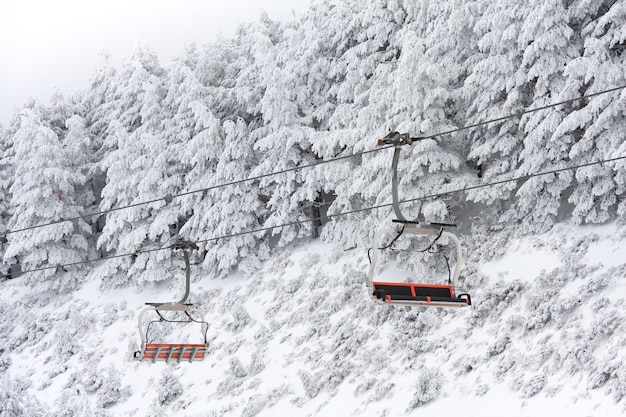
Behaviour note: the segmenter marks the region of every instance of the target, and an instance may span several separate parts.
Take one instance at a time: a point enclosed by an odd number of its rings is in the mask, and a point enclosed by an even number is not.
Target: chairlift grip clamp
[[[408,133],[399,133],[396,131],[390,131],[384,138],[378,139],[377,144],[378,146],[389,145],[393,145],[397,147],[404,145],[412,145],[413,140]]]

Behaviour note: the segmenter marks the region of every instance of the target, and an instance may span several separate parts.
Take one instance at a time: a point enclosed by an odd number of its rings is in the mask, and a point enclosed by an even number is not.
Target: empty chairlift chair
[[[206,336],[208,328],[208,324],[199,310],[193,308],[191,304],[185,304],[176,302],[162,304],[154,303],[148,303],[149,307],[145,308],[139,315],[138,324],[141,342],[141,350],[134,353],[134,358],[137,360],[154,362],[161,361],[169,362],[172,361],[178,362],[185,361],[189,362],[200,361],[205,358],[208,346]],[[182,324],[193,323],[199,326],[199,343],[151,343],[149,337],[149,330],[152,325],[161,322],[178,323]],[[146,315],[150,314],[157,317],[146,323]]]
[[[423,223],[407,220],[403,215],[399,207],[398,186],[398,166],[401,147],[422,139],[423,138],[410,138],[408,134],[400,134],[396,132],[390,132],[387,136],[377,141],[378,146],[387,145],[394,145],[394,151],[392,166],[392,206],[397,218],[394,222],[398,224],[395,228],[389,228],[378,231],[374,236],[370,250],[371,254],[367,283],[371,295],[376,302],[383,304],[395,304],[415,306],[446,307],[461,307],[471,305],[471,299],[469,294],[456,295],[455,290],[463,261],[460,242],[455,235],[444,230],[444,226],[454,226],[440,223]],[[416,283],[409,283],[377,280],[375,275],[379,252],[390,247],[400,236],[434,236],[433,246],[441,238],[446,238],[454,243],[456,251],[455,267],[453,274],[449,271],[448,284],[432,284],[422,283],[428,280],[420,280]],[[395,238],[386,247],[380,247],[381,237],[389,234],[396,234]]]
[[[138,325],[141,343],[140,350],[134,353],[134,360],[153,362],[162,361],[168,362],[173,361],[178,362],[185,361],[190,362],[201,361],[205,358],[207,351],[207,338],[208,324],[205,320],[203,314],[191,304],[185,302],[189,296],[190,288],[190,267],[188,250],[197,248],[189,242],[182,241],[177,243],[173,248],[183,250],[186,269],[186,292],[182,299],[178,302],[152,303],[146,303],[147,307],[140,312],[138,319]],[[200,327],[198,343],[153,343],[149,337],[150,327],[156,324],[165,322],[186,325],[195,325]],[[152,319],[147,319],[147,315],[152,315]]]
[[[430,307],[462,307],[471,305],[471,297],[467,294],[456,295],[455,290],[462,265],[462,256],[460,242],[454,234],[444,231],[442,225],[411,223],[406,223],[396,228],[382,229],[375,234],[372,243],[370,267],[368,273],[367,283],[373,298],[376,302],[383,304],[393,304]],[[420,282],[410,283],[378,280],[376,274],[379,252],[385,248],[380,248],[380,241],[384,236],[391,234],[410,236],[431,235],[436,236],[436,240],[443,237],[455,243],[456,257],[454,270],[448,278],[448,284],[432,284]]]

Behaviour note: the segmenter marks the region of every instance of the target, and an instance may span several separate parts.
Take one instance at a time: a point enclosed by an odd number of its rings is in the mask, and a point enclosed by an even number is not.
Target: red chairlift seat
[[[190,362],[201,360],[203,360],[207,351],[207,344],[178,344],[164,343],[160,344],[152,343],[146,343],[145,347],[143,351],[135,352],[135,359],[155,362],[158,361],[170,362],[175,360],[178,364],[183,360]]]
[[[456,297],[452,285],[422,284],[388,282],[372,282],[373,295],[376,299],[391,304],[401,304],[421,306],[444,307],[461,307],[472,304],[469,294],[462,294]]]

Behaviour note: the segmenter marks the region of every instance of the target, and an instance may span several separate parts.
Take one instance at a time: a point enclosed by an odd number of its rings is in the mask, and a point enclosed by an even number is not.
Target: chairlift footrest
[[[445,307],[446,306],[467,306],[471,305],[471,298],[469,294],[461,294],[455,297],[452,285],[436,285],[404,283],[373,282],[373,296],[377,301],[390,304],[396,304]]]
[[[423,222],[407,220],[393,219],[392,221],[393,223],[408,224],[412,224],[425,226],[442,227],[457,227],[457,225],[453,223],[433,222]]]

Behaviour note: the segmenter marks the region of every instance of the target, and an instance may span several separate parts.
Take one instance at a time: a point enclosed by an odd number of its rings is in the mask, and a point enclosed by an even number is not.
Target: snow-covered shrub
[[[102,372],[102,382],[100,386],[97,390],[96,404],[100,407],[106,408],[119,402],[124,398],[130,395],[130,389],[128,386],[124,388],[122,386],[122,381],[119,370],[112,365],[111,365]]]
[[[551,320],[552,316],[549,306],[545,305],[542,307],[532,311],[527,319],[525,327],[526,330],[535,330],[542,329]]]
[[[516,365],[517,361],[512,357],[505,354],[496,366],[493,372],[494,376],[495,376],[497,381],[501,381],[508,372]]]
[[[239,359],[235,357],[234,357],[230,359],[229,364],[229,373],[235,377],[236,378],[245,378],[248,374],[243,365]]]
[[[55,417],[108,417],[109,414],[104,410],[93,410],[90,404],[89,399],[82,386],[78,385],[64,390],[61,395],[55,402],[57,410],[54,414]]]
[[[375,378],[367,378],[367,379],[359,384],[355,389],[353,393],[355,397],[360,395],[370,390],[374,385],[377,381]]]
[[[264,408],[267,403],[267,398],[263,395],[255,395],[247,400],[246,404],[241,413],[241,417],[252,417],[256,415]]]
[[[19,379],[11,379],[8,374],[0,375],[0,416],[5,417],[44,417],[50,415],[37,400],[28,393],[28,389],[31,385],[27,380]]]
[[[609,392],[612,393],[615,400],[617,402],[621,401],[626,395],[626,369],[622,366],[614,371],[610,376],[614,377]]]
[[[236,353],[239,348],[245,343],[245,341],[242,337],[238,337],[230,342],[231,343],[226,343],[224,346],[223,351],[226,355],[230,355]]]
[[[590,336],[594,339],[600,339],[600,340],[611,337],[619,328],[624,328],[625,319],[623,313],[615,309],[606,309],[606,310],[598,314],[596,319],[591,323],[590,330]]]
[[[54,351],[59,358],[68,358],[73,355],[79,353],[84,353],[84,338],[94,327],[96,321],[94,316],[85,312],[86,303],[81,305],[72,305],[69,311],[65,311],[65,321],[63,326],[56,326],[57,332],[53,335]]]
[[[60,358],[64,360],[77,353],[81,350],[81,346],[79,341],[75,338],[69,327],[65,326],[60,326],[54,335],[53,340],[55,344],[54,353]]]
[[[505,321],[506,329],[511,330],[513,330],[521,327],[525,325],[526,319],[525,317],[519,314],[512,314],[512,315],[508,317]]]
[[[320,389],[317,380],[313,375],[308,372],[301,369],[297,372],[305,392],[308,398],[312,398],[316,397],[319,393]]]
[[[100,322],[101,326],[107,327],[113,324],[119,320],[119,313],[117,305],[113,303],[108,303],[104,308],[104,313],[98,317]]]
[[[474,392],[476,396],[481,397],[479,396],[483,396],[488,393],[490,389],[489,385],[485,384],[480,384],[478,385],[477,385]]]
[[[543,375],[537,375],[521,383],[520,392],[520,396],[523,398],[529,398],[535,395],[541,391],[544,387],[546,383],[546,377]]]
[[[293,295],[294,294],[301,288],[304,282],[304,277],[299,277],[297,278],[291,279],[286,282],[283,287],[282,290],[284,293]]]
[[[3,356],[1,357],[0,358],[0,377],[4,374],[5,374],[7,370],[11,364],[11,358],[8,356]],[[1,350],[0,354],[2,354]]]
[[[430,368],[424,367],[417,380],[415,386],[415,391],[413,397],[408,406],[407,412],[434,400],[439,396],[443,382],[443,377],[440,371]]]
[[[259,378],[253,378],[250,382],[246,387],[245,389],[251,391],[257,391],[258,389],[261,385],[263,381]]]
[[[578,291],[583,297],[588,297],[592,295],[597,293],[608,286],[612,281],[614,276],[616,276],[615,271],[611,272],[607,271],[606,273],[598,274],[589,276],[584,282]]]
[[[260,346],[263,346],[267,344],[268,340],[270,337],[270,332],[268,328],[263,324],[260,324],[257,330],[254,335],[254,338]]]
[[[161,406],[169,404],[178,398],[183,392],[183,387],[178,377],[174,375],[172,368],[169,367],[164,370],[158,383],[157,404]]]
[[[476,357],[471,357],[463,356],[454,362],[455,376],[459,376],[470,373],[475,370],[479,362]]]
[[[264,361],[264,356],[262,351],[257,351],[252,354],[250,365],[249,363],[247,374],[251,376],[255,376],[261,372],[265,369],[266,365]]]
[[[232,375],[227,375],[224,380],[219,383],[216,389],[216,393],[221,396],[234,396],[241,392],[241,388],[245,380],[242,378],[237,378]]]
[[[582,339],[577,342],[572,343],[564,356],[563,368],[572,375],[587,368],[594,360],[592,343],[586,339]]]
[[[389,382],[381,381],[377,381],[372,389],[372,393],[368,399],[368,402],[376,402],[381,400],[387,397],[392,391],[396,384]]]
[[[237,287],[232,290],[227,292],[226,294],[220,296],[219,299],[221,303],[219,307],[219,312],[223,314],[223,313],[227,313],[232,311],[242,304],[244,300],[239,293],[241,289],[240,287]]]
[[[13,350],[18,346],[24,344],[27,346],[33,346],[39,342],[49,333],[53,326],[50,318],[46,315],[35,316],[30,314],[23,319],[22,326],[23,330],[19,335],[9,339],[6,346],[11,350]]]
[[[269,404],[272,405],[276,403],[286,395],[292,393],[288,384],[281,384],[280,386],[272,388],[267,394],[266,398],[267,398]]]
[[[102,386],[103,380],[103,376],[100,371],[93,367],[88,367],[86,372],[82,375],[82,379],[78,374],[72,373],[70,379],[71,381],[70,386],[74,384],[76,380],[80,380],[86,392],[91,393],[95,392]]]
[[[603,370],[598,370],[591,375],[589,379],[589,388],[594,389],[599,388],[605,385],[607,381],[611,378],[611,375],[615,370],[607,367]]]
[[[243,384],[248,374],[245,368],[239,359],[234,357],[229,360],[229,366],[227,374],[224,380],[219,383],[216,390],[218,394],[223,395],[233,395],[235,389],[240,388]]]
[[[317,381],[318,386],[323,387],[328,390],[332,390],[340,386],[341,383],[346,379],[354,365],[345,359],[340,359],[337,361],[332,363],[318,376]]]
[[[500,338],[494,343],[488,347],[486,354],[488,358],[501,354],[511,343],[509,336],[505,336]]]
[[[497,318],[501,316],[504,310],[520,298],[524,291],[525,287],[521,281],[515,280],[514,282],[502,283],[495,287],[489,288],[482,293],[480,299],[473,305],[467,320],[470,325],[475,326],[481,326],[485,324],[487,320]]]
[[[251,319],[248,313],[245,308],[241,305],[235,307],[233,314],[233,320],[228,324],[227,329],[235,333],[240,332],[246,326],[250,323]]]

